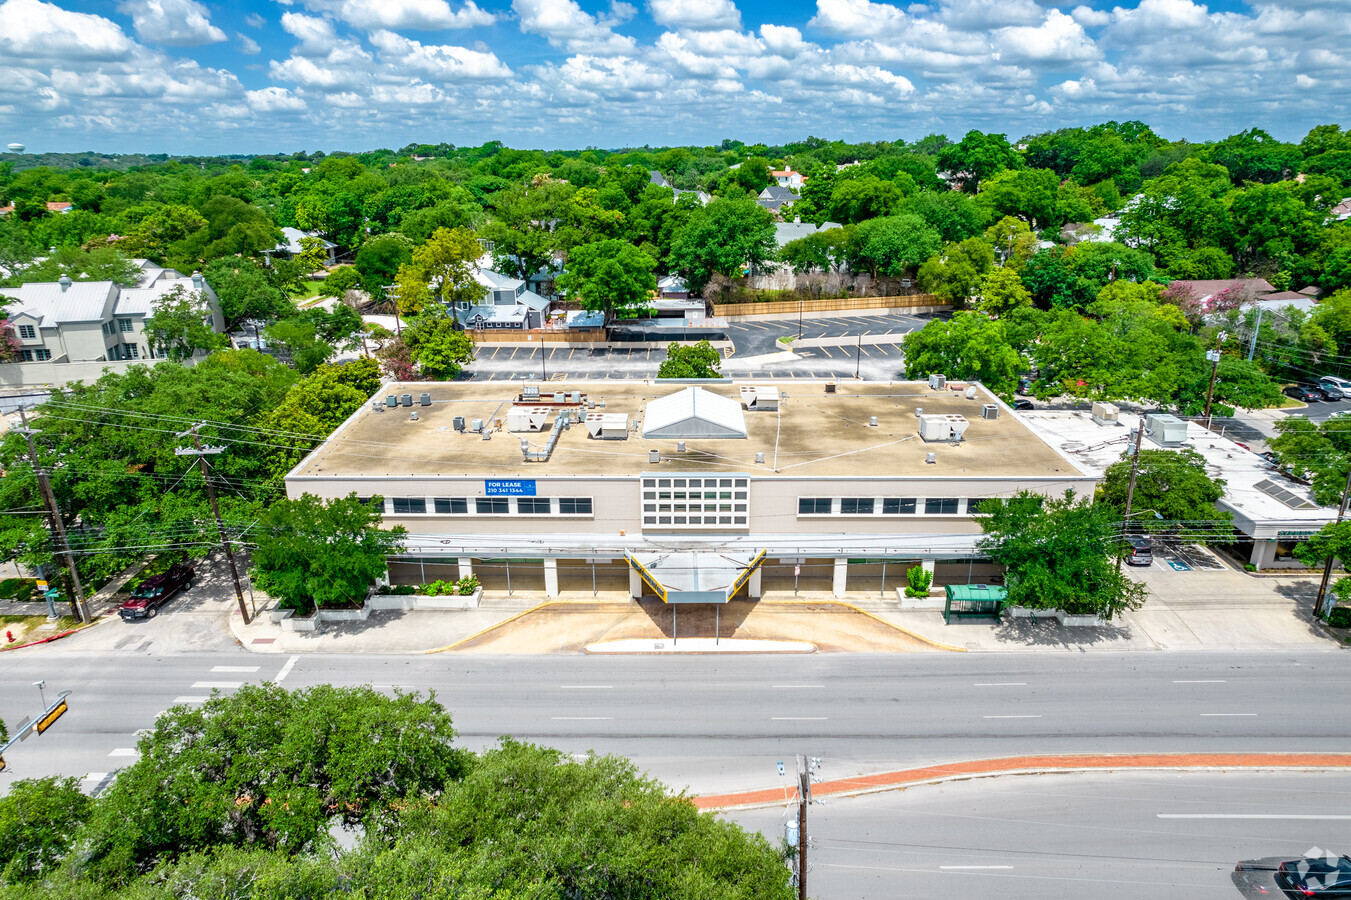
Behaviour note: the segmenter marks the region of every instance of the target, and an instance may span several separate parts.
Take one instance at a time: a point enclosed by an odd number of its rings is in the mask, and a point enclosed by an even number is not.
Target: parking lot
[[[797,319],[791,316],[772,321],[745,321],[730,323],[727,328],[728,338],[734,342],[738,355],[756,355],[774,352],[778,338],[784,335],[807,338],[836,337],[849,335],[904,334],[923,327],[930,320],[944,314],[924,314],[916,315],[879,315]]]

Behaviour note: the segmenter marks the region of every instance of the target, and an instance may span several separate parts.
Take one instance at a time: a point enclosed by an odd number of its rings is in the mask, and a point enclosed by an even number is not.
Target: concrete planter
[[[932,588],[927,596],[921,597],[912,597],[906,596],[904,588],[895,588],[899,605],[902,610],[941,610],[945,609],[946,597],[944,591],[940,588],[935,592]]]
[[[298,632],[313,632],[317,630],[319,621],[318,616],[296,617],[293,609],[274,609],[269,611],[269,616],[274,623],[279,623],[283,631]]]
[[[1061,615],[1060,611],[1056,610],[1029,608],[1017,606],[1011,606],[1007,608],[1009,613],[1013,618],[1057,618]]]
[[[366,621],[370,613],[369,605],[365,605],[356,609],[318,609],[313,617],[319,621],[326,622]]]
[[[369,610],[457,610],[477,608],[480,604],[482,596],[481,586],[470,595],[445,595],[431,596],[416,594],[410,595],[372,594],[367,597],[365,608]]]
[[[1108,624],[1101,616],[1094,614],[1084,614],[1078,615],[1068,614],[1060,610],[1056,610],[1054,615],[1062,627],[1098,627]]]

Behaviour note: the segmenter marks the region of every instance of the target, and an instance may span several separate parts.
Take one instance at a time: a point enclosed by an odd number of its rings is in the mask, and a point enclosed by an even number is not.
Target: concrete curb
[[[969,652],[968,648],[947,644],[925,636],[890,621],[868,610],[847,601],[837,600],[791,600],[763,601],[766,605],[820,605],[827,604],[843,607],[863,615],[917,640],[941,650],[953,652]]]
[[[813,796],[850,796],[904,789],[914,786],[1005,775],[1056,774],[1129,770],[1208,770],[1219,771],[1238,768],[1294,771],[1351,768],[1351,754],[1325,753],[1166,753],[1157,754],[1058,755],[981,759],[817,783],[812,788]],[[721,810],[755,808],[782,805],[785,801],[783,787],[733,794],[697,796],[690,799],[700,810]]]
[[[36,640],[16,645],[7,645],[0,648],[0,652],[9,652],[50,643],[92,628],[109,620],[107,616],[96,616],[90,622],[68,630]]]

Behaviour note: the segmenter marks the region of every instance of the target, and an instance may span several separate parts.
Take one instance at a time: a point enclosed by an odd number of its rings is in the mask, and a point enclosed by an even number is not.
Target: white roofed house
[[[486,291],[479,305],[462,302],[456,303],[452,311],[459,322],[466,328],[524,330],[541,328],[547,320],[551,301],[528,289],[526,282],[489,269],[477,268],[473,277]]]
[[[321,237],[317,233],[304,231],[290,226],[282,228],[283,240],[271,251],[273,255],[285,258],[294,257],[304,252],[303,238],[314,238],[319,239],[326,254],[325,266],[331,266],[335,265],[335,250],[337,245]]]
[[[47,381],[63,379],[59,365],[147,359],[155,355],[145,337],[145,324],[154,311],[154,303],[177,288],[201,293],[209,307],[212,329],[223,333],[225,324],[215,293],[198,272],[189,278],[171,269],[162,269],[143,262],[143,275],[135,287],[122,287],[113,281],[72,281],[67,275],[55,282],[26,283],[14,288],[0,288],[0,297],[9,298],[8,317],[19,341],[17,363],[56,363]],[[0,374],[0,384],[31,383],[25,373],[18,371]],[[71,379],[88,376],[71,372]],[[96,376],[99,368],[86,367]]]

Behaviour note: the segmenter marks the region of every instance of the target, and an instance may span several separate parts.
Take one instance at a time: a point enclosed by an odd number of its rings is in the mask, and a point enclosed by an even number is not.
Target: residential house
[[[1329,210],[1329,216],[1332,221],[1345,221],[1351,218],[1351,196],[1342,200]]]
[[[45,204],[48,212],[62,214],[68,213],[74,208],[72,203],[68,201],[49,201]],[[0,215],[7,215],[15,210],[15,206],[11,204],[0,208]]]
[[[700,205],[706,205],[712,200],[711,195],[701,190],[686,190],[678,189],[665,178],[661,173],[650,169],[649,176],[649,183],[661,187],[670,188],[673,192],[675,201],[679,201],[682,195],[693,195]]]
[[[777,246],[780,250],[790,241],[806,237],[821,231],[842,227],[839,223],[825,222],[818,226],[810,222],[803,222],[799,217],[792,222],[781,222],[775,224],[775,238]]]
[[[325,266],[332,266],[336,263],[335,250],[337,245],[320,237],[317,233],[303,231],[289,226],[282,228],[283,240],[271,251],[272,255],[284,258],[292,258],[305,251],[300,239],[308,237],[317,238],[321,241],[326,254]]]
[[[763,208],[777,214],[785,204],[793,203],[800,199],[798,192],[790,188],[775,184],[766,187],[758,196],[757,203]]]
[[[666,275],[659,280],[657,288],[659,298],[668,299],[688,299],[690,295],[689,288],[683,279],[675,275]]]
[[[480,267],[474,271],[474,279],[485,288],[486,294],[480,304],[457,303],[453,311],[457,319],[465,328],[488,329],[530,330],[542,327],[547,318],[551,301],[528,289],[525,281]]]
[[[13,298],[7,315],[20,342],[19,362],[79,362],[151,358],[155,355],[144,334],[145,321],[153,314],[153,303],[177,287],[203,294],[209,307],[212,327],[222,333],[226,328],[216,295],[199,272],[187,279],[175,270],[143,265],[144,276],[136,286],[124,288],[112,281],[76,282],[64,275],[58,282],[26,283],[14,288],[0,288],[0,296]]]
[[[793,171],[790,167],[786,167],[784,171],[772,170],[770,174],[780,187],[787,187],[799,191],[806,180],[802,173]]]

